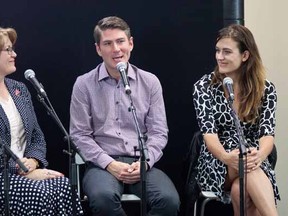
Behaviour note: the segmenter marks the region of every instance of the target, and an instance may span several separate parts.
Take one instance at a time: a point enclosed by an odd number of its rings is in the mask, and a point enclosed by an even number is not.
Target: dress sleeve
[[[200,129],[203,134],[208,133],[217,133],[217,129],[215,126],[215,122],[213,114],[213,109],[212,102],[213,98],[211,88],[210,81],[211,83],[210,76],[206,75],[194,84],[193,95],[193,101],[197,119],[198,120],[198,124]]]
[[[26,119],[28,127],[29,127],[26,132],[27,144],[24,155],[24,157],[37,159],[38,162],[40,162],[40,167],[44,169],[47,165],[48,167],[48,162],[46,159],[46,143],[44,135],[39,125],[32,101],[30,93],[25,85],[23,85],[21,91],[21,93],[22,91],[28,106],[25,106],[26,112],[27,114]]]
[[[259,139],[263,136],[271,135],[274,136],[275,134],[275,125],[276,119],[275,115],[277,102],[277,97],[276,90],[274,84],[268,81],[266,81],[265,85],[264,96],[262,102],[262,106],[260,111],[259,128]]]

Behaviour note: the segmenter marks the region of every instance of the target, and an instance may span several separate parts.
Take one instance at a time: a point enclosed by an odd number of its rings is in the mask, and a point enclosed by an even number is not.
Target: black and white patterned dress
[[[213,74],[213,73],[204,76],[194,84],[193,96],[193,100],[198,122],[200,129],[203,134],[207,133],[218,134],[220,141],[227,152],[239,147],[238,146],[239,142],[236,129],[233,118],[230,113],[230,107],[228,102],[224,95],[222,84],[216,84],[210,85]],[[265,85],[265,91],[259,119],[255,124],[240,122],[243,129],[243,132],[246,140],[249,145],[255,147],[259,146],[259,139],[263,136],[270,135],[274,136],[276,103],[277,99],[275,87],[272,83],[266,80]],[[215,193],[223,202],[230,202],[228,198],[227,193],[223,190],[227,169],[226,165],[212,155],[208,150],[205,144],[201,145],[200,155],[198,161],[198,171],[197,180],[202,190],[211,191]],[[275,199],[280,199],[278,188],[276,184],[275,174],[267,158],[261,165],[262,170],[266,173],[273,186]]]
[[[71,188],[70,182],[68,178],[64,177],[42,180],[32,180],[19,175],[15,162],[15,161],[10,158],[9,163],[8,177],[10,186],[8,191],[9,197],[9,207],[11,216],[67,216],[82,215],[83,213],[80,203],[75,190]],[[48,163],[45,158],[46,156],[46,143],[42,132],[38,124],[32,103],[30,94],[26,86],[22,83],[11,79],[5,78],[5,84],[16,107],[20,115],[24,127],[27,144],[24,153],[24,157],[37,159],[39,161],[41,168],[47,167]],[[6,114],[2,106],[0,104],[0,140],[2,144],[7,145],[10,149],[11,143],[11,135],[10,124]],[[5,205],[3,167],[4,162],[2,156],[4,152],[2,148],[0,148],[0,215],[5,216]]]

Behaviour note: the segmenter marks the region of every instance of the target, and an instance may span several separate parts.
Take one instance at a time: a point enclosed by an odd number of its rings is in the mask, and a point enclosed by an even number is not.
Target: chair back
[[[275,169],[277,161],[277,149],[275,144],[274,143],[273,148],[269,156],[268,155],[268,160],[270,163],[273,170]]]

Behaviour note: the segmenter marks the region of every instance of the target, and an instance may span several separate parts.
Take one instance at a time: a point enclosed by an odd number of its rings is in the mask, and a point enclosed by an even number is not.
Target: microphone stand
[[[9,172],[8,162],[9,158],[8,155],[19,165],[22,170],[26,173],[29,171],[16,155],[11,151],[10,146],[4,144],[2,139],[0,139],[0,144],[3,154],[2,153],[2,158],[4,162],[4,169],[3,173],[4,183],[4,193],[5,211],[5,215],[10,216],[9,199],[9,186],[10,188],[9,180],[9,176],[8,172]]]
[[[138,136],[139,149],[135,149],[139,151],[140,151],[140,169],[141,189],[141,216],[145,216],[147,211],[146,210],[147,206],[146,202],[146,161],[148,161],[150,160],[148,154],[147,147],[146,149],[145,143],[147,140],[147,136],[141,133],[139,125],[136,114],[136,110],[133,104],[133,101],[131,95],[131,91],[127,92],[126,90],[126,93],[128,96],[130,100],[130,106],[128,109],[129,112],[132,112],[133,117]]]
[[[243,130],[240,124],[240,121],[233,107],[233,99],[229,96],[228,100],[231,110],[230,112],[234,120],[235,125],[237,132],[237,133],[239,140],[239,152],[240,150],[239,157],[239,162],[238,166],[239,172],[239,181],[240,199],[240,216],[244,216],[244,211],[245,207],[244,200],[244,163],[243,156],[247,154],[246,144],[244,136]]]
[[[46,108],[48,115],[52,117],[52,118],[56,123],[64,135],[65,135],[64,140],[66,140],[68,145],[68,150],[63,150],[63,152],[69,156],[69,178],[71,182],[72,192],[76,191],[77,187],[77,174],[76,170],[77,168],[75,160],[75,154],[77,153],[82,159],[86,164],[86,160],[85,158],[78,147],[75,144],[71,138],[60,120],[55,111],[47,96],[45,98],[40,94],[38,94],[38,99],[43,105]],[[45,101],[44,100],[46,99],[49,105],[49,107]]]

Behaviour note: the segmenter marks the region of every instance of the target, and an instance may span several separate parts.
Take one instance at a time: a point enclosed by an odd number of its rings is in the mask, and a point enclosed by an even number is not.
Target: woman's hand
[[[247,153],[247,159],[245,165],[246,163],[246,168],[247,172],[250,172],[256,169],[261,166],[262,161],[261,157],[259,153],[259,150],[256,148],[250,148],[250,152]]]
[[[50,179],[64,176],[64,174],[60,173],[60,172],[48,169],[36,169],[32,171],[27,174],[21,174],[24,176],[30,179],[35,180],[39,180]]]
[[[28,170],[28,172],[27,173],[23,173],[25,172],[21,169],[20,168],[18,164],[16,164],[17,169],[19,170],[19,174],[24,175],[29,173],[38,168],[38,161],[37,163],[36,159],[32,158],[28,158],[24,157],[25,158],[21,158],[20,160],[23,164]]]
[[[225,157],[225,164],[232,169],[238,172],[239,168],[239,149],[233,149],[232,151],[227,153]]]

